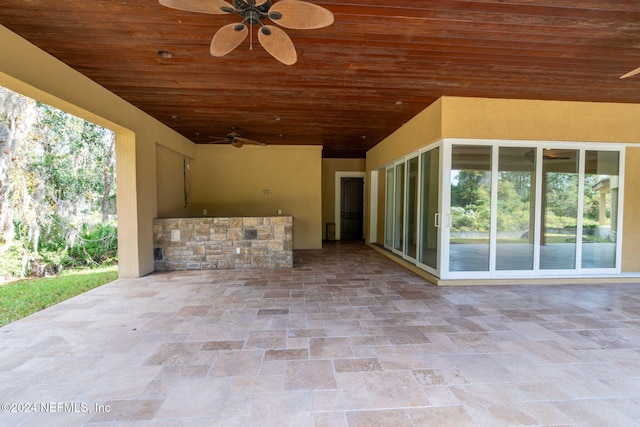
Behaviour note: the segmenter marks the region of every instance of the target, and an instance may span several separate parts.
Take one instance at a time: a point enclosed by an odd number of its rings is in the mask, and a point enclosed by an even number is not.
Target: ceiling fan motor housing
[[[261,20],[269,16],[268,11],[272,4],[271,0],[268,0],[262,4],[256,5],[256,0],[233,0],[234,12],[235,12],[244,18],[244,23],[251,25],[261,25]]]

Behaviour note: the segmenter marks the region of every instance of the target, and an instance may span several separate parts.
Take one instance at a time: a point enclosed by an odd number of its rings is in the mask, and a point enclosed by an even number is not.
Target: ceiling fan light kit
[[[232,0],[232,4],[224,0],[158,0],[162,6],[185,11],[210,14],[229,14],[236,13],[243,18],[242,22],[225,25],[218,30],[211,41],[210,50],[211,55],[215,57],[221,57],[232,51],[242,43],[250,32],[252,33],[254,25],[258,27],[258,40],[265,50],[277,60],[286,65],[294,65],[297,61],[297,53],[292,41],[285,31],[278,27],[261,22],[267,18],[283,28],[304,30],[324,28],[334,23],[334,15],[328,10],[318,5],[301,0],[280,0],[276,2],[269,0]]]

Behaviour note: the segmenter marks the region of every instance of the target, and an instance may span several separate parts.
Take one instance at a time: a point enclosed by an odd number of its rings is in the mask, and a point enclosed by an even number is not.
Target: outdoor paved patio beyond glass
[[[640,426],[640,285],[502,286],[435,287],[362,244],[326,243],[323,250],[295,251],[295,268],[278,270],[175,272],[113,282],[0,329],[0,426],[140,425],[167,426],[401,426]]]

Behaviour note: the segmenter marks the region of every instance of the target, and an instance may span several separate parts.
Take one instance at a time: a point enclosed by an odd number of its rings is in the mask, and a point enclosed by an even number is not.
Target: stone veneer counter
[[[153,224],[154,244],[155,271],[180,270],[274,268],[293,268],[293,216],[275,216],[273,217],[207,217],[156,219]]]

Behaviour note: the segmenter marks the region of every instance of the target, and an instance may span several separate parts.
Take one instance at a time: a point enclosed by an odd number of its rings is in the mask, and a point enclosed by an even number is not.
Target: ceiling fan
[[[640,74],[640,67],[627,73],[621,76],[620,79],[622,79],[633,76],[639,74]]]
[[[230,143],[233,147],[237,148],[241,148],[244,144],[255,145],[266,146],[266,143],[256,141],[242,137],[234,131],[229,133],[224,137],[220,138],[216,138],[212,137],[214,139],[209,143],[213,144],[224,143]]]
[[[282,27],[290,29],[317,29],[331,25],[334,21],[334,16],[330,11],[320,6],[301,0],[281,0],[274,3],[270,0],[232,0],[232,5],[224,0],[159,0],[160,5],[185,11],[212,14],[229,14],[236,13],[243,17],[242,22],[229,24],[222,27],[215,33],[210,46],[210,54],[215,57],[221,57],[229,53],[242,43],[254,26],[259,26],[258,39],[263,48],[276,59],[286,65],[291,65],[297,62],[297,54],[293,43],[287,34],[279,27],[263,24],[261,20],[268,18]],[[252,47],[252,37],[250,42]]]

